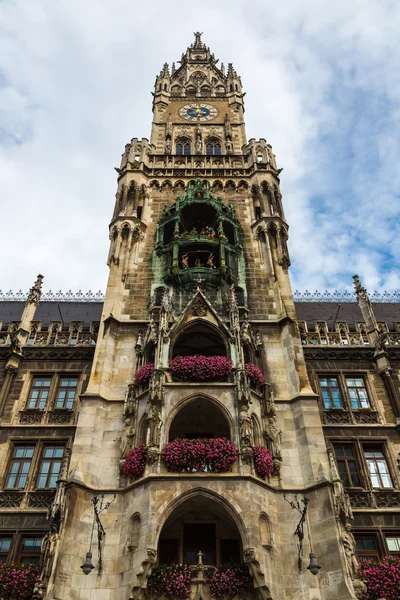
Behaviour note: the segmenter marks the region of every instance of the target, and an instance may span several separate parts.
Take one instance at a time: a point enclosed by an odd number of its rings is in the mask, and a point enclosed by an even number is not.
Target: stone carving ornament
[[[280,460],[282,459],[281,450],[281,439],[282,431],[277,429],[275,419],[271,417],[268,421],[264,428],[264,436],[266,444],[273,458]]]
[[[152,447],[158,447],[160,443],[161,429],[163,422],[161,418],[160,414],[157,408],[153,406],[150,414],[147,418],[148,425],[149,429],[149,439],[148,444]]]
[[[241,407],[239,415],[240,435],[243,446],[252,446],[254,442],[253,437],[253,424],[246,405]]]
[[[355,550],[355,540],[353,535],[351,532],[351,525],[346,524],[341,536],[341,540],[346,558],[348,575],[352,579],[357,579],[358,575],[359,565],[356,557]]]

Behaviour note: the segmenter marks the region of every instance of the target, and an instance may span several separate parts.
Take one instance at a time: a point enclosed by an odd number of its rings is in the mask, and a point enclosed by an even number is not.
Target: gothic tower
[[[277,163],[270,144],[264,139],[246,139],[242,82],[232,65],[221,66],[196,32],[194,42],[182,56],[178,67],[165,64],[156,79],[153,97],[153,119],[150,140],[134,138],[127,144],[120,164],[115,206],[110,226],[109,278],[89,385],[82,397],[68,481],[63,481],[52,510],[61,523],[57,558],[45,597],[59,599],[123,600],[146,598],[149,578],[158,563],[194,565],[191,587],[191,597],[207,599],[211,596],[201,563],[218,567],[229,562],[246,564],[250,579],[250,597],[278,600],[287,599],[348,600],[355,597],[349,563],[341,542],[349,513],[346,496],[327,453],[316,395],[309,385],[289,278],[288,225],[284,214]],[[181,449],[199,439],[212,455],[192,463],[187,450],[188,468],[164,450],[178,438]],[[80,567],[90,546],[95,570],[86,576]],[[318,577],[306,569],[312,551],[323,569]],[[134,449],[136,458],[130,477],[125,466]],[[266,455],[264,474],[256,461]],[[105,496],[96,506],[93,519],[93,497]]]

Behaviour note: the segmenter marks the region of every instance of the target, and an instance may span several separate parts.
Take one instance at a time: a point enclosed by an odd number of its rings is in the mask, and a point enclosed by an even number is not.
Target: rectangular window
[[[392,555],[400,555],[400,537],[398,536],[386,536],[386,541],[389,553]]]
[[[55,489],[61,467],[64,450],[64,446],[46,446],[44,449],[42,458],[39,469],[39,473],[37,483],[37,488],[42,488]]]
[[[387,463],[382,450],[378,448],[369,448],[367,446],[364,450],[364,454],[371,482],[373,488],[391,488],[393,487]]]
[[[1,537],[0,540],[0,562],[6,562],[7,558],[11,545],[12,537]]]
[[[24,564],[39,564],[41,559],[41,550],[42,536],[39,537],[35,536],[27,536],[22,539],[20,550],[18,555],[17,562]]]
[[[356,458],[354,452],[354,447],[351,445],[335,445],[334,447],[337,464],[340,477],[345,487],[361,487],[361,483]]]
[[[343,406],[342,399],[339,387],[338,380],[336,377],[320,377],[320,383],[324,405],[325,409],[338,408],[342,408]]]
[[[78,378],[76,377],[69,378],[61,377],[57,391],[55,409],[72,409],[77,387],[78,382]]]
[[[351,405],[353,409],[366,408],[370,408],[370,405],[366,388],[365,383],[363,378],[352,378],[346,377],[346,384],[350,399]]]
[[[32,409],[39,409],[43,410],[46,404],[49,392],[51,382],[51,378],[47,377],[35,377],[30,391],[27,408]]]
[[[379,555],[376,538],[372,536],[355,535],[356,545],[356,551],[357,557],[359,561],[370,560],[379,561]]]
[[[23,489],[25,488],[30,468],[35,447],[36,446],[15,446],[8,474],[6,486],[8,488],[14,488]]]

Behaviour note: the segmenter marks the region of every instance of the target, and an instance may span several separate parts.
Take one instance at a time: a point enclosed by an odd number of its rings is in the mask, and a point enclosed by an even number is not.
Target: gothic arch
[[[166,500],[158,509],[160,515],[148,545],[153,548],[157,548],[160,535],[164,525],[175,510],[189,500],[197,496],[201,496],[220,506],[223,512],[230,517],[238,529],[241,539],[243,549],[249,546],[248,532],[241,516],[242,508],[238,506],[233,499],[228,500],[219,494],[211,490],[205,489],[200,487],[196,487],[183,493],[175,492],[175,498],[169,502]]]
[[[214,193],[214,190],[218,191],[222,191],[223,189],[223,184],[220,180],[216,180],[212,183],[211,188]]]
[[[137,512],[130,517],[129,524],[129,530],[127,546],[129,551],[134,552],[137,548],[139,544],[140,537],[140,533],[141,521],[140,514]]]
[[[182,190],[183,192],[185,189],[185,184],[183,180],[177,180],[174,185],[173,188],[174,191]]]
[[[232,180],[228,180],[225,184],[224,190],[231,190],[236,191],[236,186],[234,181]]]
[[[140,420],[138,428],[137,441],[137,445],[144,444],[146,444],[147,440],[146,441],[147,435],[147,420],[148,414],[144,413]]]
[[[172,190],[173,186],[172,182],[169,180],[164,180],[161,185],[161,188],[163,191],[167,189]]]
[[[229,341],[217,325],[203,318],[195,318],[184,324],[175,331],[171,336],[170,349],[170,354],[169,359],[171,360],[176,355],[176,347],[181,338],[187,334],[192,329],[200,331],[200,333],[202,329],[206,337],[208,333],[219,348],[220,355],[230,357],[230,350]],[[222,354],[222,348],[224,349]]]
[[[231,441],[235,442],[235,427],[232,415],[223,403],[216,398],[205,393],[201,392],[202,393],[195,393],[180,400],[177,405],[172,408],[166,419],[165,426],[165,439],[168,440],[169,438],[171,426],[176,416],[186,407],[200,399],[206,400],[206,401],[211,403],[218,409],[225,419],[229,428]]]
[[[265,512],[261,512],[259,519],[259,527],[261,542],[262,546],[266,549],[272,549],[272,539],[271,522],[269,516]]]
[[[263,440],[262,439],[262,433],[260,422],[256,414],[252,412],[251,416],[251,420],[253,425],[253,429],[254,443],[257,445],[261,445]]]
[[[149,185],[151,187],[149,188],[154,188],[159,189],[160,185],[158,181],[156,180],[152,180]]]

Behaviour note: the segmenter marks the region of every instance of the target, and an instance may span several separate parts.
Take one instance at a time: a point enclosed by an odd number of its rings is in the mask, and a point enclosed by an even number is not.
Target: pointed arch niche
[[[178,356],[188,356],[196,354],[207,356],[228,356],[227,347],[225,340],[218,329],[212,324],[202,319],[196,319],[188,324],[179,331],[175,339],[171,345],[171,358]]]
[[[238,564],[242,562],[243,544],[237,521],[225,505],[226,501],[206,494],[198,493],[194,491],[187,499],[177,505],[167,518],[161,530],[158,543],[158,560],[160,564],[184,564],[193,565],[197,563],[197,555],[200,549],[203,553],[203,564],[219,566],[228,563]]]
[[[168,441],[172,441],[177,438],[186,438],[193,439],[202,437],[207,438],[211,438],[224,437],[232,440],[234,428],[231,416],[225,407],[213,398],[202,395],[196,395],[182,401],[173,411],[167,424]]]

